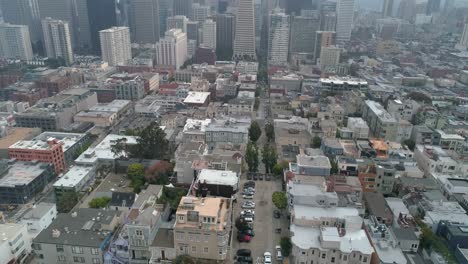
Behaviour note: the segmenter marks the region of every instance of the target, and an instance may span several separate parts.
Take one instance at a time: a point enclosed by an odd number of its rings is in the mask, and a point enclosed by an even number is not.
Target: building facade
[[[139,43],[146,44],[146,43],[153,44],[159,41],[160,33],[160,19],[159,15],[160,11],[160,0],[134,0],[130,2],[130,12],[129,16],[130,28],[131,35],[133,42]]]
[[[32,60],[33,56],[30,36],[28,26],[22,25],[14,25],[5,23],[0,25],[0,57],[10,59],[18,59],[27,61]]]
[[[126,65],[132,58],[131,49],[130,32],[128,27],[114,27],[99,31],[101,48],[101,52],[102,60],[108,62],[109,66]]]
[[[42,20],[42,24],[44,39],[44,44],[47,56],[51,58],[61,58],[65,61],[66,65],[71,65],[74,60],[72,46],[69,24],[67,21],[57,20],[49,17]]]
[[[207,19],[202,23],[201,36],[201,43],[200,45],[216,50],[217,44],[217,39],[216,35],[217,31],[217,23],[211,19]]]
[[[156,45],[157,55],[157,63],[160,65],[172,66],[178,69],[182,66],[187,58],[187,34],[182,32],[182,30],[178,29],[171,29],[166,32],[165,37],[160,40]]]
[[[289,38],[290,24],[289,15],[286,15],[280,8],[275,8],[270,15],[270,26],[268,52],[268,63],[272,65],[282,65],[288,62],[289,48]]]
[[[222,55],[228,58],[232,57],[234,39],[235,29],[235,25],[236,17],[232,14],[227,13],[225,14],[218,14],[216,17],[216,30],[217,28],[216,36],[217,40],[216,43],[217,49],[217,53],[218,57]]]
[[[233,60],[238,60],[247,59],[256,60],[256,53],[255,49],[256,45],[255,36],[255,29],[254,6],[254,0],[239,0],[238,11],[236,19],[236,29],[235,34],[233,56]]]
[[[349,41],[351,37],[351,33],[353,25],[354,19],[354,8],[355,0],[338,0],[336,10],[337,8],[337,20],[336,27],[337,41],[340,42]]]

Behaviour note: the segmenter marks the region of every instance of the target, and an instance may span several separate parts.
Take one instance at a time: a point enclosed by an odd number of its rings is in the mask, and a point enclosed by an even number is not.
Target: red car
[[[241,242],[250,242],[251,240],[251,236],[244,234],[239,234],[237,237],[238,241]]]

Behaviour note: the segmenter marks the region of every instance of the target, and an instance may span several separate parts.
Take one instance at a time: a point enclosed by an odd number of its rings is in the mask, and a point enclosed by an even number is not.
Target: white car
[[[255,216],[255,211],[253,210],[247,209],[249,210],[245,210],[241,211],[240,215],[241,214],[242,215],[249,214]]]
[[[272,259],[271,254],[270,252],[265,252],[264,255],[264,264],[270,264],[272,263]]]
[[[276,259],[279,260],[283,260],[282,252],[281,247],[282,246],[277,245],[275,246],[276,254]]]
[[[246,199],[250,199],[250,200],[254,198],[254,196],[252,195],[243,195],[243,198]]]
[[[245,201],[242,205],[241,207],[244,209],[255,209],[255,203],[250,201]]]

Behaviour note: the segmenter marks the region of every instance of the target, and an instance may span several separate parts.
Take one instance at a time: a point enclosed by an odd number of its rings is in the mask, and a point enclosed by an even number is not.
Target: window
[[[83,249],[82,247],[78,247],[74,246],[73,248],[72,246],[72,253],[79,254],[83,254]]]
[[[63,245],[61,245],[57,244],[56,247],[57,252],[64,252],[64,250]]]
[[[100,259],[98,258],[93,258],[92,261],[93,264],[100,264]]]
[[[98,255],[99,254],[99,250],[96,248],[91,248],[91,254],[94,255]]]
[[[85,263],[85,258],[83,257],[78,257],[74,256],[73,258],[74,262],[79,263]]]
[[[335,257],[332,257],[331,259],[331,263],[334,263],[335,261]]]
[[[363,259],[363,262],[367,262],[367,258],[368,259],[366,255]]]
[[[192,253],[196,253],[197,249],[196,250],[196,246],[192,246]]]
[[[326,258],[326,254],[324,254],[326,253],[322,254],[322,259],[325,259]]]
[[[304,251],[302,251],[302,255],[305,255],[307,253]]]
[[[142,230],[136,230],[136,235],[138,236],[142,236],[143,234]]]
[[[416,244],[412,244],[411,248],[412,247],[413,248],[417,248],[419,246]]]
[[[362,255],[359,255],[359,259],[361,262],[362,259]]]
[[[58,261],[61,262],[65,262],[66,261],[66,257],[62,255],[58,255]]]
[[[347,261],[348,257],[347,255],[343,255],[342,258],[344,261]]]
[[[204,248],[203,252],[206,253],[210,252],[209,251],[208,247],[204,247]]]

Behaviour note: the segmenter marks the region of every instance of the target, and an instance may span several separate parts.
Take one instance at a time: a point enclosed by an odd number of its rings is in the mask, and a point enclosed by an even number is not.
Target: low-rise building
[[[27,258],[31,252],[31,241],[28,233],[26,224],[8,223],[2,223],[0,226],[0,232],[2,235],[2,239],[0,242],[0,263],[23,263],[27,262]]]
[[[331,76],[327,78],[320,78],[319,83],[319,88],[321,92],[328,92],[341,93],[355,90],[362,91],[367,91],[368,87],[368,83],[366,80],[349,77]]]
[[[212,120],[205,128],[205,143],[208,145],[209,149],[213,149],[216,144],[220,143],[243,144],[248,144],[248,132],[250,124],[250,119],[244,119],[246,120],[230,118],[232,119],[228,119]]]
[[[2,175],[0,179],[0,204],[26,204],[38,194],[42,191],[45,186],[50,183],[53,177],[53,167],[47,163],[40,163],[36,161],[32,162],[14,161],[3,160],[0,164],[0,170]]]
[[[84,190],[84,188],[90,180],[94,179],[95,173],[95,168],[91,166],[74,166],[69,169],[70,170],[57,180],[53,185],[54,191],[57,198],[61,197],[65,192],[76,192],[78,193]]]
[[[398,121],[391,115],[386,111],[382,105],[374,101],[366,100],[363,109],[363,118],[367,123],[369,127],[371,134],[375,137],[390,141],[396,141],[397,137],[398,127]]]
[[[299,93],[301,92],[302,84],[302,76],[297,75],[293,73],[276,73],[278,74],[271,75],[269,78],[270,90],[276,91],[274,90],[280,91],[284,94],[291,92],[292,93]]]
[[[60,263],[104,263],[103,254],[115,228],[123,223],[123,219],[122,212],[113,210],[87,209],[78,209],[66,214],[65,213],[59,214],[49,227],[43,230],[39,235],[34,238],[32,247],[34,252],[35,262],[39,264]]]
[[[437,173],[448,174],[452,175],[457,173],[462,170],[462,166],[448,155],[447,152],[438,146],[426,145],[417,145],[414,151],[414,158],[417,162],[418,166],[426,175],[430,175],[432,173]]]
[[[186,105],[194,107],[207,106],[208,106],[209,102],[210,102],[210,98],[209,98],[211,93],[209,92],[189,92],[187,96],[183,101]]]
[[[178,255],[188,255],[196,258],[216,260],[220,261],[228,258],[229,237],[231,226],[231,209],[232,203],[230,199],[209,197],[204,198],[184,196],[181,200],[176,213],[176,222],[174,228],[174,245]]]
[[[0,158],[4,159],[8,159],[9,158],[8,149],[9,147],[19,141],[24,140],[30,140],[41,133],[41,129],[39,128],[33,128],[13,127],[7,127],[4,131],[5,135],[4,136],[0,138]]]
[[[25,213],[21,216],[20,221],[21,223],[26,225],[29,235],[33,238],[39,234],[43,230],[47,228],[57,216],[57,211],[56,204],[50,203],[45,203],[41,202],[41,203],[36,204],[31,208],[27,209]]]
[[[202,169],[197,177],[196,183],[192,187],[197,193],[201,193],[202,197],[206,197],[209,193],[209,196],[219,196],[223,197],[230,198],[238,191],[239,187],[239,178],[235,172],[226,170]]]
[[[402,119],[408,121],[412,121],[414,116],[417,112],[421,106],[420,104],[413,100],[409,100],[391,99],[393,100],[388,100],[387,109],[388,112],[396,118],[398,119]]]
[[[290,163],[289,167],[290,171],[297,174],[304,175],[317,176],[321,176],[325,177],[330,176],[331,166],[329,159],[325,156],[310,156],[302,154],[296,155],[296,163]]]

